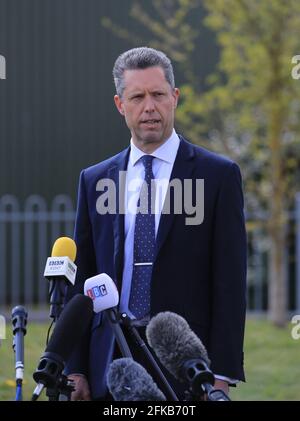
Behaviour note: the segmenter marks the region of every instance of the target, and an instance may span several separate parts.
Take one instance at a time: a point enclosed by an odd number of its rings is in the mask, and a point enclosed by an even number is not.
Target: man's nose
[[[155,105],[153,99],[150,95],[147,95],[145,98],[144,107],[144,111],[148,113],[150,113],[154,111],[155,109]]]

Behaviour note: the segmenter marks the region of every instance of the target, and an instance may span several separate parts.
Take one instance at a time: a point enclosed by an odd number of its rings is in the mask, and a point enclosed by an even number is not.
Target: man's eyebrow
[[[132,98],[136,96],[140,96],[144,95],[144,91],[142,90],[137,90],[139,89],[128,92],[127,94],[129,98]],[[156,87],[152,89],[151,89],[150,93],[165,93],[166,91],[166,90],[160,87]]]
[[[140,89],[140,91],[136,90],[136,91],[129,92],[128,95],[130,97],[132,97],[138,95],[143,95],[143,93]]]

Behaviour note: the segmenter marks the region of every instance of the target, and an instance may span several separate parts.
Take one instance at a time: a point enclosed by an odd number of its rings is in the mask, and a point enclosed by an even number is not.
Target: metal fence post
[[[20,241],[19,201],[14,195],[6,195],[1,197],[0,204],[0,290],[0,304],[5,306],[7,295],[10,294],[15,303],[19,300],[20,269],[20,249],[15,245],[19,245]]]

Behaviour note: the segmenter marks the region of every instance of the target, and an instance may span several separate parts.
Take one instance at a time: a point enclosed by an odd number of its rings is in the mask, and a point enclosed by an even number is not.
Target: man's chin
[[[149,132],[147,133],[143,133],[140,137],[141,142],[150,144],[159,143],[163,142],[163,137],[161,133],[153,132]]]

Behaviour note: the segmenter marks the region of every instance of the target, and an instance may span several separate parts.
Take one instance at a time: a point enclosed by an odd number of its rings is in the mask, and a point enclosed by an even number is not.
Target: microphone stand
[[[140,347],[154,371],[160,380],[164,389],[164,391],[168,400],[175,401],[179,400],[167,380],[157,363],[149,349],[137,330],[132,324],[131,320],[126,313],[121,313],[120,317],[122,321],[127,328],[132,337],[135,341],[138,346]]]
[[[216,389],[213,387],[215,380],[214,375],[203,358],[197,358],[199,359],[190,360],[185,363],[183,367],[183,377],[189,381],[190,385],[190,390],[186,392],[187,400],[197,401],[198,400],[203,400],[204,395],[207,394],[207,401],[230,401],[230,399],[225,392],[220,389]]]
[[[215,389],[212,385],[208,384],[204,384],[205,389],[207,393],[208,401],[230,401],[230,399],[226,393],[220,389]]]
[[[114,332],[120,351],[123,356],[123,357],[132,358],[132,354],[122,330],[119,324],[119,316],[115,308],[111,308],[113,309],[106,310],[108,317],[109,322]]]
[[[55,277],[49,280],[50,311],[49,316],[55,324],[59,318],[64,306],[65,291],[66,287],[66,283],[64,279],[56,279]],[[59,388],[58,384],[64,385],[65,381],[63,379],[61,382],[55,383],[50,387],[46,387],[46,395],[49,399],[49,401],[66,400],[70,400],[70,394],[68,390],[65,390],[66,394],[63,396],[59,394],[64,392]]]
[[[49,280],[49,285],[50,307],[50,312],[49,317],[53,319],[55,323],[57,321],[63,309],[66,285],[66,281],[63,279],[57,279],[53,278]]]
[[[13,333],[14,336],[13,341],[13,349],[15,353],[15,357],[16,365],[15,363],[16,375],[16,401],[22,401],[22,390],[24,367],[24,337],[26,334],[27,317],[28,315],[24,307],[20,306],[16,306],[12,311],[12,315]]]
[[[229,397],[225,392],[220,389],[216,389],[209,383],[203,383],[203,388],[202,392],[196,394],[191,391],[192,390],[186,391],[185,392],[185,401],[200,401],[204,400],[211,401],[232,401]],[[207,399],[204,399],[205,394],[207,395]]]
[[[74,382],[70,380],[62,373],[64,365],[64,361],[59,356],[55,354],[47,351],[41,359],[36,371],[34,372],[33,377],[37,384],[32,397],[32,401],[37,400],[41,393],[44,387],[46,386],[46,394],[50,401],[69,401],[71,398],[71,393],[75,390],[74,386]]]

